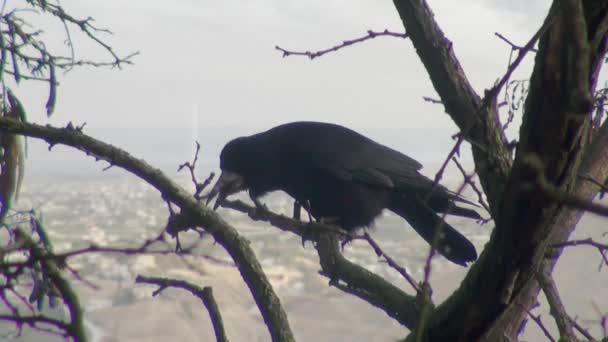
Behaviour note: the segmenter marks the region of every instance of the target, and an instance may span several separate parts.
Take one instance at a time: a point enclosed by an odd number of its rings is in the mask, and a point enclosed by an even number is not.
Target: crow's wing
[[[422,196],[433,209],[440,212],[448,211],[457,215],[478,218],[478,214],[473,210],[457,207],[450,204],[453,200],[474,204],[417,172],[423,167],[420,163],[408,156],[372,140],[360,134],[341,126],[330,124],[310,122],[296,122],[273,128],[263,134],[272,140],[282,142],[279,148],[283,161],[290,164],[294,163],[306,167],[312,166],[318,170],[322,170],[339,179],[346,181],[356,181],[375,186],[390,188],[404,195]]]
[[[286,154],[303,156],[318,168],[326,171],[340,179],[349,181],[354,180],[377,186],[393,187],[414,186],[421,183],[421,179],[427,179],[417,172],[423,167],[419,162],[397,151],[376,142],[347,128],[331,124],[308,122],[290,123],[288,129],[283,128],[277,132],[283,133],[281,150]]]

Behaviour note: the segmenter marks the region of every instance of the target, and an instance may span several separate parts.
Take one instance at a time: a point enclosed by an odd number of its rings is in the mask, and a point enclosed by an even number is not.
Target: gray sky
[[[216,159],[221,146],[236,135],[249,134],[282,123],[295,120],[321,120],[346,125],[425,162],[435,162],[442,159],[451,145],[450,135],[458,131],[440,106],[424,103],[422,96],[437,97],[410,41],[386,37],[348,48],[313,61],[300,57],[282,58],[275,45],[294,50],[313,50],[327,48],[343,40],[360,37],[367,29],[404,31],[392,1],[292,0],[226,1],[177,0],[169,2],[157,0],[62,0],[63,7],[80,17],[93,16],[98,26],[111,29],[115,34],[107,39],[121,55],[140,50],[133,66],[127,66],[122,71],[87,68],[76,70],[62,76],[56,113],[49,121],[44,114],[46,90],[41,86],[23,85],[19,91],[29,108],[30,120],[41,123],[64,124],[69,121],[87,122],[86,132],[109,140],[155,162],[159,155],[173,154],[177,161],[189,159],[195,138],[207,147],[205,157]],[[506,5],[497,0],[429,1],[440,24],[451,40],[465,70],[478,91],[488,88],[506,69],[509,47],[494,36],[495,30],[523,45],[541,24],[549,1],[514,1]],[[104,59],[109,57],[77,36],[74,29],[77,57]],[[61,25],[48,27],[48,38],[60,43],[64,40]],[[529,57],[516,74],[520,79],[528,76],[531,65]],[[55,158],[49,155],[35,158]]]

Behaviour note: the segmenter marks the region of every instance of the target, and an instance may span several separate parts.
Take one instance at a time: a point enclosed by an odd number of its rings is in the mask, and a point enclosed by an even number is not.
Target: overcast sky
[[[450,136],[458,131],[440,106],[423,102],[422,96],[437,97],[424,69],[409,40],[384,37],[348,48],[313,61],[300,57],[282,58],[275,45],[294,50],[312,50],[328,48],[343,40],[360,37],[369,29],[403,32],[403,28],[392,1],[365,0],[361,1],[329,0],[294,1],[290,0],[226,1],[188,0],[161,1],[157,0],[61,0],[65,9],[81,17],[94,16],[97,26],[111,29],[115,34],[106,38],[122,56],[139,50],[134,65],[118,70],[84,68],[62,75],[56,112],[49,121],[44,114],[45,90],[40,86],[22,85],[18,91],[28,106],[30,120],[41,123],[64,124],[69,121],[87,122],[86,132],[111,141],[153,161],[160,155],[175,154],[176,161],[189,158],[195,138],[207,147],[206,156],[215,160],[221,146],[236,135],[250,134],[284,122],[299,120],[322,120],[346,125],[425,162],[441,160],[450,148]],[[441,27],[454,43],[454,49],[475,88],[481,92],[504,73],[510,48],[493,35],[498,32],[523,45],[541,24],[548,7],[548,1],[464,1],[442,0],[429,2]],[[85,42],[72,28],[78,58],[109,59],[107,55]],[[56,25],[47,27],[47,38],[58,43],[53,47],[61,47],[64,39],[62,26]],[[527,78],[531,69],[530,57],[515,75],[519,78]]]

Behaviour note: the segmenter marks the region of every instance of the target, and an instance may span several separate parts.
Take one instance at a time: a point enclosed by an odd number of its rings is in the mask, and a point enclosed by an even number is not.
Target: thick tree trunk
[[[503,137],[491,106],[478,112],[481,123],[472,123],[462,119],[470,116],[471,108],[480,110],[478,97],[471,92],[449,43],[435,23],[426,2],[413,0],[394,0],[407,31],[450,115],[465,134],[474,140],[473,150],[477,169],[490,203],[496,227],[486,248],[457,291],[432,313],[423,329],[427,341],[475,341],[485,338],[489,341],[512,341],[525,317],[523,308],[528,308],[535,301],[539,291],[535,277],[549,245],[568,236],[581,214],[558,203],[538,186],[548,184],[562,192],[592,198],[599,188],[580,183],[577,178],[591,132],[590,121],[597,76],[606,52],[606,37],[608,29],[608,2],[570,0],[556,1],[547,17],[536,57],[515,160],[510,171],[506,162],[504,144],[494,137]],[[586,172],[595,171],[600,181],[605,179],[606,154],[601,147],[595,146],[585,162]],[[605,128],[596,137],[602,141]],[[461,104],[473,103],[468,109]],[[407,338],[413,341],[415,333]]]

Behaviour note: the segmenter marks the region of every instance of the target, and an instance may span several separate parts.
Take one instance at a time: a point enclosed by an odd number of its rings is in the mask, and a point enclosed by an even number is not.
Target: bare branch
[[[204,227],[215,239],[219,244],[223,246],[233,259],[252,294],[268,328],[273,341],[290,341],[294,340],[285,312],[278,297],[272,287],[248,242],[231,226],[210,209],[199,204],[194,197],[167,177],[159,170],[151,166],[143,160],[134,157],[123,150],[88,136],[81,131],[73,127],[59,128],[20,122],[6,118],[0,118],[0,131],[24,135],[44,140],[51,145],[61,144],[73,147],[100,160],[104,160],[115,166],[123,168],[151,185],[161,193],[162,197],[178,206],[185,212],[199,222],[198,226]]]
[[[566,340],[575,339],[572,323],[573,320],[568,315],[562,302],[556,285],[551,275],[546,263],[544,263],[537,275],[538,280],[543,291],[544,292],[550,307],[550,313],[554,318],[560,334],[560,338]]]
[[[379,276],[362,267],[351,262],[344,257],[340,251],[339,243],[335,235],[327,232],[320,233],[319,239],[315,247],[319,255],[322,273],[330,279],[330,285],[335,286],[340,289],[347,288],[353,290],[347,292],[357,296],[384,311],[391,317],[410,329],[414,327],[419,318],[421,308],[418,298],[408,295],[398,288]],[[345,287],[338,285],[341,281],[345,283]],[[431,302],[430,307],[434,307]]]
[[[477,187],[477,185],[471,176],[467,174],[463,167],[455,156],[454,158],[453,156],[452,161],[454,162],[464,178],[468,185],[470,185],[476,194],[478,198],[478,202],[486,211],[490,212],[490,209],[483,196],[483,194],[481,190]]]
[[[381,277],[360,266],[349,261],[342,254],[339,247],[338,239],[352,239],[351,234],[336,226],[315,222],[303,222],[281,215],[276,214],[262,207],[256,207],[250,206],[241,201],[230,201],[226,200],[220,205],[248,214],[252,219],[268,222],[275,227],[295,234],[303,238],[317,242],[315,246],[319,256],[323,275],[329,278],[331,285],[343,290],[349,288],[347,292],[356,296],[383,310],[391,317],[395,319],[405,326],[412,328],[418,319],[420,305],[418,303],[416,298],[407,294]],[[345,287],[339,285],[341,281],[345,283]]]
[[[535,316],[529,309],[525,308],[523,308],[527,313],[530,318],[536,323],[547,338],[550,342],[556,342],[555,338],[553,338],[551,334],[542,321],[542,319],[540,315]]]
[[[591,238],[580,240],[572,240],[560,243],[555,244],[551,247],[560,248],[574,246],[579,246],[583,245],[595,247],[600,254],[605,264],[608,265],[608,244],[603,244],[595,241]]]
[[[373,249],[378,257],[383,257],[386,261],[388,265],[394,269],[413,287],[416,292],[420,292],[420,288],[416,281],[412,277],[403,266],[399,265],[395,260],[385,253],[376,241],[366,232],[364,232],[363,239],[367,241]]]
[[[523,60],[529,51],[532,51],[534,46],[539,39],[551,26],[555,21],[555,17],[553,17],[549,20],[546,20],[539,30],[534,34],[524,47],[518,50],[518,55],[511,65],[508,67],[507,71],[501,78],[485,95],[484,102],[488,102],[494,101],[500,92],[502,88],[507,82],[510,78],[512,74],[517,68]]]
[[[198,141],[196,141],[196,149],[194,157],[192,163],[188,162],[181,164],[178,168],[178,172],[186,168],[188,169],[193,183],[195,187],[194,197],[198,200],[202,198],[201,194],[204,190],[212,181],[215,175],[212,171],[206,180],[202,183],[198,182],[195,172],[197,162],[201,147]]]
[[[320,50],[314,52],[308,51],[303,52],[299,51],[293,51],[287,50],[278,46],[275,46],[275,49],[282,52],[282,57],[297,56],[306,56],[312,60],[318,57],[320,57],[328,53],[337,51],[348,46],[364,42],[364,41],[375,38],[381,36],[388,36],[406,39],[408,37],[407,33],[395,33],[386,29],[383,31],[378,31],[368,30],[366,35],[362,37],[350,40],[346,40],[342,42],[342,43],[326,49]]]
[[[46,252],[32,241],[28,234],[18,228],[15,231],[17,241],[24,241],[29,251],[30,255],[41,261],[45,274],[49,279],[57,291],[58,295],[62,299],[68,310],[70,318],[70,321],[63,326],[64,331],[71,336],[77,341],[87,341],[84,326],[83,313],[77,296],[69,282],[61,276],[58,264],[52,260],[45,260]]]
[[[143,283],[156,285],[160,287],[153,293],[153,296],[157,296],[161,292],[167,288],[172,287],[183,289],[189,292],[201,300],[205,306],[208,312],[215,332],[217,342],[227,342],[228,340],[223,324],[223,320],[216,301],[215,301],[211,287],[207,286],[203,288],[185,281],[165,278],[149,277],[138,275],[135,280],[136,283]]]
[[[511,46],[512,50],[524,50],[527,48],[515,44],[508,39],[503,35],[497,32],[494,32],[495,36],[507,43],[507,44]],[[531,48],[528,50],[532,52],[537,52],[537,49]]]

